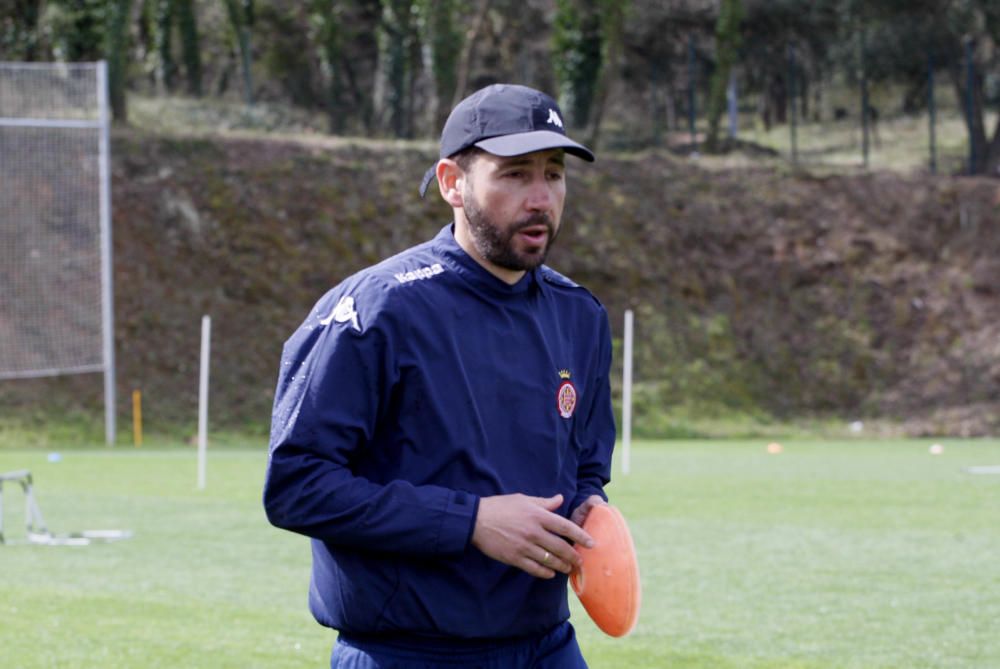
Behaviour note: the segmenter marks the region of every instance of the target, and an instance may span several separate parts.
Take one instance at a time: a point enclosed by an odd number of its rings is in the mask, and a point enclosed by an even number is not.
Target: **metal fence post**
[[[928,52],[928,102],[929,124],[929,136],[930,170],[931,174],[936,174],[937,170],[936,133],[936,115],[934,69],[934,57],[933,50]]]
[[[731,71],[727,89],[727,99],[728,117],[729,125],[728,130],[730,139],[736,141],[738,134],[738,115],[739,111],[738,106],[738,85],[735,71]]]
[[[102,342],[104,369],[105,437],[108,447],[116,444],[116,413],[117,407],[114,329],[113,254],[111,207],[111,189],[109,87],[107,62],[102,60],[96,65],[100,130],[99,162],[100,166],[100,205],[102,304]]]
[[[865,29],[862,25],[860,29],[860,69],[862,134],[863,165],[867,169],[869,165],[870,143],[870,107],[867,74],[867,46]]]
[[[788,102],[790,114],[789,119],[791,150],[792,161],[794,165],[798,165],[797,136],[796,82],[795,75],[795,69],[796,65],[794,44],[790,41],[787,45],[788,77],[788,85],[789,91],[788,98]]]
[[[975,174],[977,161],[975,129],[973,114],[974,114],[974,100],[975,68],[973,59],[974,55],[974,41],[971,36],[966,38],[965,43],[966,75],[966,98],[965,102],[967,127],[969,139],[969,156],[968,171],[970,175]]]
[[[689,37],[688,46],[689,101],[689,129],[691,142],[693,151],[697,152],[698,146],[696,131],[696,82],[697,70],[694,37]]]

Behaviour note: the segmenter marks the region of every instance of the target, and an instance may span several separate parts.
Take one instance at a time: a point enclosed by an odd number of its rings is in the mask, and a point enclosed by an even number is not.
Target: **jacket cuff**
[[[442,554],[458,554],[463,553],[471,540],[475,524],[480,498],[473,494],[461,491],[451,491],[441,515],[442,519],[439,529],[437,542],[439,550]]]
[[[586,501],[586,500],[593,495],[598,495],[608,502],[608,497],[602,488],[588,488],[590,489],[579,490],[569,506],[569,514],[571,515],[576,508]]]

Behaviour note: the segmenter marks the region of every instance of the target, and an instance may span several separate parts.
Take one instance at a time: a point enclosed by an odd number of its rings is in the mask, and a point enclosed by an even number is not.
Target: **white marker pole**
[[[630,472],[632,393],[633,324],[633,310],[626,310],[624,316],[623,382],[622,409],[622,473],[626,475]]]
[[[98,93],[99,125],[99,172],[100,178],[99,205],[101,268],[102,361],[104,378],[105,430],[107,445],[114,446],[116,441],[116,382],[114,336],[113,253],[111,207],[111,186],[110,123],[108,111],[107,61],[99,61],[96,73]]]
[[[206,485],[206,468],[208,409],[208,395],[210,356],[211,317],[205,314],[202,319],[200,374],[198,432],[198,489],[204,489]]]

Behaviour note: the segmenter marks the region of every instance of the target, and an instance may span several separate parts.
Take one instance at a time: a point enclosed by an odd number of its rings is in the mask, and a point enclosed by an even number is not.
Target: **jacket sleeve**
[[[599,370],[590,394],[593,400],[588,403],[583,426],[577,437],[580,442],[580,459],[577,471],[577,492],[569,507],[571,511],[592,495],[598,495],[607,501],[607,496],[602,488],[610,482],[611,461],[616,435],[610,385],[611,349],[611,337],[606,313],[602,307],[597,350],[595,352],[595,369]]]
[[[432,485],[417,486],[401,480],[379,484],[353,474],[351,463],[371,442],[375,429],[387,406],[398,376],[393,354],[392,332],[383,313],[386,291],[367,291],[361,305],[347,310],[337,306],[347,293],[333,290],[284,346],[272,418],[270,450],[263,499],[267,517],[273,525],[337,545],[408,554],[445,555],[462,553],[471,537],[479,501],[475,495]]]

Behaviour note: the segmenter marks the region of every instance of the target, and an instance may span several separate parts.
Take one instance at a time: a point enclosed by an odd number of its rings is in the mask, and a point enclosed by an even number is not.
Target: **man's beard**
[[[465,192],[463,207],[474,245],[481,256],[492,264],[508,270],[519,271],[531,271],[545,262],[550,247],[557,237],[558,231],[550,217],[542,213],[535,214],[504,229],[482,209],[470,189]],[[512,242],[516,234],[522,229],[543,224],[548,232],[543,248],[527,252],[518,250]]]

